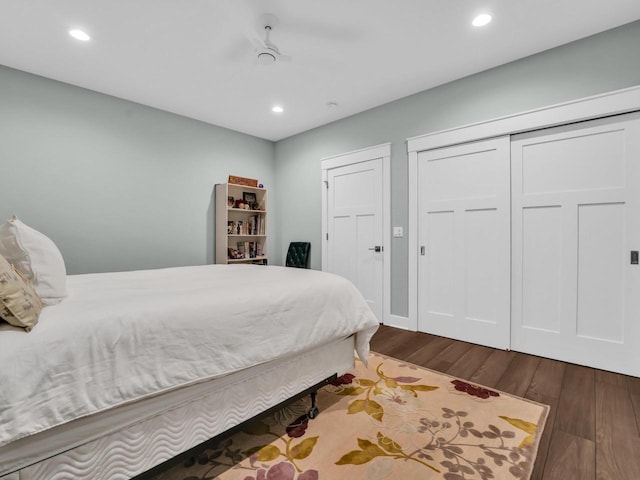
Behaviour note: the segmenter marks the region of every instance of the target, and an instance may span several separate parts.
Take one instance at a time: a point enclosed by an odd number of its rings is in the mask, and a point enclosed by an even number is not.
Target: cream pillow
[[[42,304],[37,294],[31,287],[23,276],[4,257],[0,256],[0,318],[12,325],[25,328],[28,333],[38,322],[39,315],[42,309]]]
[[[43,234],[23,223],[15,217],[15,216],[0,226],[0,255],[4,256],[8,262],[16,266],[18,270],[24,274],[35,291],[40,297],[44,305],[52,305],[60,302],[67,295],[66,286],[66,270],[63,257],[54,242]]]

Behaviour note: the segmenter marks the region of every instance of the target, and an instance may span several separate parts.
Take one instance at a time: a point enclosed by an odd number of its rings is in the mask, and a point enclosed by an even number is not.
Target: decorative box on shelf
[[[254,179],[229,175],[228,183],[230,184],[246,186],[253,187],[258,187],[258,181]]]

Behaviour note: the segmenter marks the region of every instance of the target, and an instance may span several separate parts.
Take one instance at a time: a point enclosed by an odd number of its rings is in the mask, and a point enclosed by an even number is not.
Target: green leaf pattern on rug
[[[335,465],[362,465],[372,460],[377,457],[387,457],[402,460],[412,460],[429,468],[440,474],[440,470],[414,456],[418,451],[411,454],[406,454],[403,450],[401,446],[391,439],[378,432],[377,436],[378,440],[378,445],[366,439],[358,438],[357,440],[360,450],[354,450],[346,454],[337,461]]]
[[[360,465],[368,462],[374,458],[380,456],[384,456],[387,454],[380,448],[368,440],[359,438],[357,439],[360,450],[355,450],[348,453],[335,463],[341,465],[351,464],[354,465]]]
[[[446,459],[439,464],[447,471],[442,476],[447,480],[464,480],[478,477],[483,480],[495,479],[492,463],[499,467],[509,465],[509,473],[515,478],[523,478],[530,461],[530,453],[527,448],[533,443],[536,431],[536,424],[524,420],[502,416],[498,417],[528,434],[517,447],[510,447],[505,444],[505,439],[514,439],[516,434],[512,431],[502,430],[494,425],[488,425],[485,431],[476,430],[474,423],[463,419],[469,414],[463,411],[457,411],[444,407],[441,415],[443,420],[422,418],[419,431],[429,436],[424,446],[412,452],[404,452],[403,447],[389,437],[378,432],[378,445],[366,439],[358,438],[359,450],[353,450],[344,455],[337,461],[335,465],[362,465],[378,458],[413,460],[437,472],[441,471],[431,464],[435,460],[433,455],[437,450]],[[416,384],[421,378],[406,376],[390,377],[384,374],[382,362],[375,368],[379,379],[353,378],[353,382],[359,386],[343,386],[336,394],[356,396],[365,394],[365,399],[355,399],[349,404],[348,413],[353,414],[364,412],[379,422],[383,421],[384,407],[370,397],[383,395],[395,402],[402,403],[402,398],[394,392],[399,389],[417,397],[419,392],[429,392],[439,388],[435,386]],[[474,438],[486,440],[480,444],[470,443],[464,439]]]
[[[528,433],[529,435],[524,438],[519,446],[521,448],[527,447],[532,445],[534,441],[535,435],[537,429],[537,425],[533,423],[524,420],[512,418],[505,416],[498,417],[508,422],[515,427]]]
[[[358,413],[364,411],[373,418],[379,421],[382,421],[384,410],[382,406],[378,403],[373,400],[365,399],[367,400],[356,400],[349,405],[348,410],[348,414],[353,414]]]
[[[340,403],[340,415],[358,415],[341,425],[338,415],[338,431],[349,432],[342,437],[349,442],[333,444],[335,426],[329,431],[315,428],[317,420],[309,422],[308,416],[303,414],[283,428],[284,423],[258,421],[244,428],[241,436],[227,439],[201,453],[191,464],[194,470],[199,469],[198,476],[180,477],[185,480],[195,479],[208,480],[227,478],[237,480],[321,480],[332,480],[336,478],[363,478],[379,480],[394,478],[440,478],[446,480],[528,479],[536,449],[537,424],[525,419],[527,414],[517,415],[507,402],[507,410],[498,405],[495,399],[506,400],[506,396],[493,396],[489,399],[475,395],[474,403],[482,402],[495,407],[488,416],[478,416],[475,407],[459,402],[451,408],[452,404],[431,402],[442,402],[450,394],[446,387],[427,385],[433,377],[398,374],[398,367],[379,357],[371,357],[369,361],[382,360],[372,364],[363,372],[345,374],[331,383],[336,388],[323,390],[327,403]],[[367,424],[366,430],[349,429],[350,420],[356,425]],[[329,476],[321,475],[322,467],[331,465]],[[346,450],[336,451],[337,445],[347,445]],[[428,393],[440,389],[430,400]],[[451,380],[446,379],[440,385],[447,385]],[[419,375],[417,367],[408,366]],[[456,388],[456,401],[461,398]]]
[[[384,415],[384,409],[382,405],[371,398],[371,396],[379,396],[383,395],[398,403],[402,402],[402,397],[393,391],[399,389],[410,393],[417,398],[419,392],[427,392],[436,390],[440,387],[420,384],[412,385],[421,378],[406,376],[390,377],[385,375],[382,369],[383,363],[381,363],[376,367],[376,372],[378,376],[377,380],[362,378],[353,378],[353,382],[356,382],[360,386],[341,386],[335,393],[339,395],[359,396],[365,393],[365,399],[357,399],[350,403],[348,409],[348,414],[355,414],[364,412],[376,420],[382,422]]]
[[[286,458],[295,468],[299,473],[303,471],[296,465],[296,460],[302,460],[308,457],[312,452],[318,441],[318,436],[308,438],[295,445],[292,445],[297,436],[282,436],[275,432],[271,431],[271,427],[263,421],[257,421],[247,426],[243,431],[251,435],[262,436],[267,435],[284,442],[284,452],[280,448],[272,443],[266,445],[254,447],[242,453],[247,457],[254,457],[257,461],[264,462],[270,462],[281,456]],[[309,418],[305,417],[300,417],[296,422],[304,422],[304,431]]]
[[[401,446],[390,438],[383,435],[382,433],[378,432],[377,436],[378,440],[378,444],[385,450],[390,453],[401,453],[403,450]]]
[[[303,441],[290,449],[290,455],[293,459],[300,460],[308,457],[312,453],[313,449],[317,442],[319,437],[312,437]]]
[[[259,449],[255,454],[258,460],[262,462],[268,462],[274,460],[280,456],[283,455],[281,451],[277,446],[271,445],[266,445]]]

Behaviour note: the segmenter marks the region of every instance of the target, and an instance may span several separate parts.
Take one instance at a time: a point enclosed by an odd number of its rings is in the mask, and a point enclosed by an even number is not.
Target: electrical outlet
[[[403,237],[403,227],[393,227],[393,237],[395,238],[399,238]]]

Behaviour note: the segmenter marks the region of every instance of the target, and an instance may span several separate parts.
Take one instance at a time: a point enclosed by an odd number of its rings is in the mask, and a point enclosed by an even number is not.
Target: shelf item
[[[228,180],[229,184],[233,184],[243,186],[258,187],[258,181],[254,179],[229,175],[229,176]]]
[[[234,263],[267,263],[267,191],[261,188],[230,183],[215,185],[216,218],[215,223],[216,236],[215,257],[215,263],[229,264]]]

